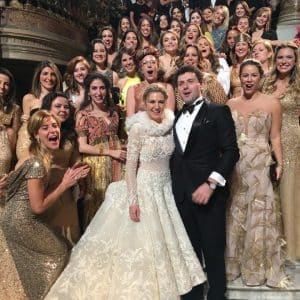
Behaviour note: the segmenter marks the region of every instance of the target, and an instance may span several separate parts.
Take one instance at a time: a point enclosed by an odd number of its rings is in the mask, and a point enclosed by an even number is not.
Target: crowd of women
[[[164,140],[171,127],[149,130],[146,120],[136,119],[139,112],[146,111],[152,121],[160,124],[151,111],[156,103],[149,95],[160,94],[163,110],[179,112],[184,104],[173,80],[174,73],[184,65],[192,65],[203,73],[202,94],[209,102],[229,105],[235,125],[240,157],[230,181],[231,197],[227,204],[227,230],[226,263],[227,279],[231,281],[241,277],[244,284],[251,286],[266,284],[271,287],[285,287],[288,281],[285,271],[286,260],[293,263],[300,260],[300,203],[299,199],[300,183],[300,72],[299,47],[292,41],[279,41],[272,27],[272,7],[249,7],[247,1],[230,1],[230,7],[223,5],[213,7],[193,7],[188,16],[181,1],[160,1],[155,15],[150,8],[137,15],[129,9],[128,16],[121,16],[117,33],[111,26],[101,27],[97,38],[91,41],[87,56],[77,56],[70,60],[62,77],[58,68],[51,60],[39,63],[33,75],[31,91],[23,97],[21,108],[16,103],[16,87],[13,75],[6,68],[0,68],[0,197],[0,299],[43,299],[67,263],[70,249],[77,243],[84,231],[95,230],[91,221],[104,201],[109,184],[124,179],[129,167],[127,150],[139,149],[142,160],[151,163],[151,155],[163,156]],[[142,125],[151,138],[156,137],[151,145],[143,140],[133,145],[127,143],[133,122]],[[274,163],[275,177],[272,183],[270,172]],[[134,221],[139,220],[139,214],[129,216]],[[113,226],[102,221],[96,226]],[[145,6],[144,1],[138,0],[136,5]],[[160,135],[165,136],[161,142],[155,141]],[[204,280],[202,275],[194,281],[200,282]],[[84,293],[73,298],[84,299]],[[105,210],[111,209],[109,200]],[[186,243],[184,233],[180,241]],[[124,188],[119,187],[119,198]],[[159,147],[157,154],[152,147]]]

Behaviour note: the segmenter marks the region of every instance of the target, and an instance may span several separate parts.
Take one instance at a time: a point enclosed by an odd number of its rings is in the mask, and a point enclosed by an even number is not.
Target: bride
[[[167,96],[166,90],[158,84],[150,84],[144,92],[143,98],[147,111],[137,113],[126,120],[129,133],[126,169],[126,181],[115,182],[108,187],[105,200],[81,239],[73,249],[69,263],[66,268],[48,294],[46,299],[109,299],[113,300],[124,299],[174,300],[191,290],[193,286],[199,285],[205,281],[205,276],[187,235],[175,204],[171,189],[169,166],[169,159],[174,149],[172,133],[172,128],[174,116],[170,110],[165,109]]]

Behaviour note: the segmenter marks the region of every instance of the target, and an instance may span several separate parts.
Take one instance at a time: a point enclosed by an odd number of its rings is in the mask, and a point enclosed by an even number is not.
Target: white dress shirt
[[[191,114],[187,111],[186,113],[182,113],[180,117],[179,117],[175,126],[176,133],[181,147],[183,152],[185,151],[188,140],[193,123],[199,111],[203,104],[203,102],[202,102],[195,106],[195,107],[192,113]],[[214,180],[219,184],[217,185],[224,186],[226,183],[226,181],[222,175],[214,171],[210,174],[209,178]],[[201,99],[200,97],[193,102],[194,103]]]

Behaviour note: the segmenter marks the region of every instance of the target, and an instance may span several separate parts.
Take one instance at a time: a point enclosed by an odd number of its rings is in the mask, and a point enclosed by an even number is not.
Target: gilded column
[[[278,21],[278,25],[293,25],[291,24],[299,25],[300,23],[300,0],[281,0],[280,3],[280,12]]]

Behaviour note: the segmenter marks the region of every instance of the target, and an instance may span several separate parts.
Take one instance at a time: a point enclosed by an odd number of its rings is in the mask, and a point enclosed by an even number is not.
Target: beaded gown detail
[[[0,234],[0,261],[5,263],[0,263],[0,299],[30,299],[34,300],[43,299],[51,286],[57,278],[64,267],[68,258],[68,252],[65,242],[56,236],[41,219],[40,216],[33,213],[30,208],[27,184],[27,179],[33,179],[44,178],[45,172],[42,164],[37,158],[32,158],[25,161],[21,167],[10,174],[7,184],[8,188],[6,199],[4,212],[0,222],[1,227]],[[7,279],[3,278],[3,273]]]
[[[280,181],[279,190],[280,195],[284,232],[285,239],[287,244],[286,247],[287,258],[293,261],[296,260],[300,261],[300,158],[300,126],[299,121],[300,101],[299,94],[297,99],[297,97],[291,93],[286,93],[280,100],[282,107],[282,128],[281,133],[283,150],[284,168],[282,177]]]
[[[167,117],[159,124],[149,119],[147,112],[140,112],[127,119],[127,125],[129,132],[126,172],[126,181],[115,182],[109,185],[105,200],[81,239],[72,251],[70,262],[50,291],[45,299],[82,299],[96,300],[107,299],[114,299],[172,300],[179,299],[179,294],[185,294],[195,285],[202,283],[205,279],[201,266],[194,252],[176,207],[172,192],[169,165],[169,160],[174,148],[172,133],[173,113],[166,110]],[[133,222],[129,216],[129,206],[133,203],[138,203],[141,211],[140,222]]]
[[[43,215],[43,219],[55,233],[64,237],[69,241],[70,246],[73,246],[79,239],[81,234],[80,231],[78,213],[76,200],[73,194],[73,190],[70,188],[65,191]],[[49,174],[48,186],[49,190],[52,190],[59,185],[68,167],[73,166],[80,158],[79,153],[74,144],[70,140],[66,140],[62,147],[54,151],[53,156],[53,160]]]
[[[6,126],[12,126],[13,123],[15,118],[19,118],[20,112],[20,107],[14,104],[12,109],[10,113],[6,113],[0,110],[0,154],[1,152],[0,159],[0,176],[4,174],[7,174],[11,169],[11,162],[13,158],[13,152],[11,148],[10,143],[8,136],[7,129],[6,131]],[[4,203],[0,199],[0,217],[4,207]]]
[[[104,200],[105,191],[110,183],[121,179],[122,171],[122,165],[119,161],[108,156],[100,155],[91,155],[83,154],[83,161],[89,165],[91,169],[87,181],[87,190],[83,205],[83,226],[86,228],[94,216]],[[101,117],[96,117],[91,109],[88,107],[78,112],[76,124],[76,129],[79,136],[86,136],[89,144],[97,147],[104,149],[120,149],[120,142],[117,135],[119,127],[119,117],[117,111],[107,118]]]
[[[227,278],[231,281],[241,276],[244,283],[248,285],[261,285],[266,284],[273,287],[280,287],[285,283],[284,258],[282,251],[283,240],[281,233],[281,222],[278,207],[269,174],[270,165],[272,161],[270,145],[269,144],[269,134],[271,126],[271,116],[268,112],[258,111],[254,112],[245,116],[234,110],[232,113],[235,124],[240,154],[240,158],[234,170],[232,178],[231,193],[232,197],[228,207],[227,218],[227,235],[226,264]]]

